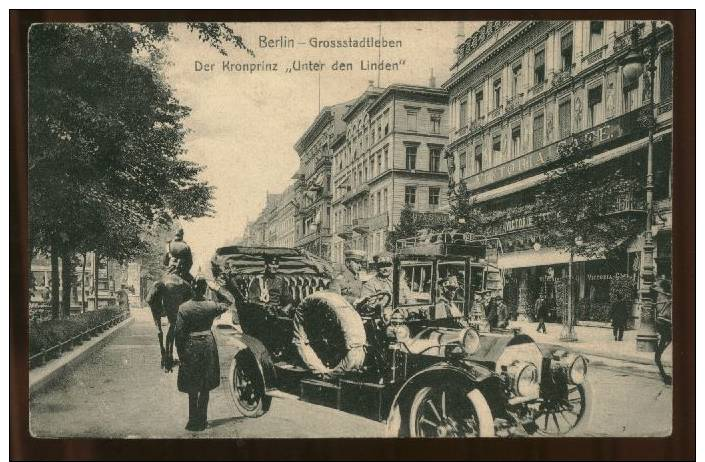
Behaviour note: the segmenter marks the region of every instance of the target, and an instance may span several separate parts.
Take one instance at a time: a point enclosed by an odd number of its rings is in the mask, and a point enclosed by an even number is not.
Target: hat
[[[459,288],[459,283],[457,277],[458,276],[450,276],[441,280],[440,283],[441,287],[450,287]]]
[[[353,260],[361,262],[364,262],[366,258],[366,253],[360,250],[354,250],[350,249],[352,250],[345,250],[344,252],[344,256],[345,260]]]
[[[393,261],[391,255],[384,253],[386,254],[379,254],[376,256],[374,258],[377,267],[391,266],[393,265]]]

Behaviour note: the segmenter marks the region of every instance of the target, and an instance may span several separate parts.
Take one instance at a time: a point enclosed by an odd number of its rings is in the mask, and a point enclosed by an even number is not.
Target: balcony
[[[639,198],[639,197],[632,194],[626,194],[621,196],[617,199],[613,205],[613,212],[610,214],[633,213],[635,212],[640,213],[645,212],[645,207],[643,199]]]
[[[570,68],[559,72],[555,72],[553,75],[552,84],[553,88],[558,87],[570,81],[572,74],[573,69],[575,68],[575,64],[573,63]]]
[[[532,87],[528,90],[528,95],[529,93],[532,97],[539,94],[545,90],[547,86],[546,84],[546,80],[543,81],[538,83],[537,83]]]
[[[328,228],[323,227],[315,231],[309,233],[301,237],[297,241],[297,246],[302,246],[310,243],[315,241],[319,238],[326,237],[328,234]]]
[[[369,232],[369,228],[368,219],[366,218],[356,218],[358,219],[353,219],[353,223],[352,226],[354,231],[361,234],[365,234]]]
[[[606,45],[602,46],[602,47],[595,50],[587,55],[583,58],[583,62],[588,66],[592,65],[603,59],[605,56],[605,51],[607,47]]]
[[[476,119],[471,122],[469,126],[469,130],[468,130],[471,135],[473,135],[479,131],[481,130],[484,125],[486,118],[484,115]]]
[[[489,112],[487,116],[488,120],[492,120],[501,115],[503,108],[503,107],[501,104],[500,106]]]
[[[507,101],[505,106],[506,108],[506,112],[510,112],[516,109],[520,108],[523,103],[523,98],[524,94],[522,93],[518,93]]]
[[[352,237],[353,229],[353,225],[349,224],[344,224],[339,227],[337,234],[340,238],[345,239],[350,239]]]
[[[368,218],[368,224],[370,229],[374,230],[382,228],[387,228],[389,224],[389,217],[387,211],[372,217]]]
[[[346,194],[342,199],[342,203],[347,203],[359,196],[368,193],[370,189],[369,183],[364,183],[357,188],[351,191]]]

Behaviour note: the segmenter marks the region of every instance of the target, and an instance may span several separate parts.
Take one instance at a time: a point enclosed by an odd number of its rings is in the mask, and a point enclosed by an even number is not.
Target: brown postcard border
[[[148,10],[11,10],[10,15],[10,398],[10,456],[12,460],[41,459],[137,459],[141,460],[308,459],[545,459],[695,459],[695,97],[695,10],[483,10],[479,11],[445,10],[270,11]],[[274,440],[111,440],[89,439],[37,439],[28,434],[28,290],[27,271],[28,265],[27,120],[27,32],[30,24],[37,22],[62,22],[237,21],[378,21],[425,20],[442,21],[500,19],[664,19],[674,24],[674,135],[680,155],[673,157],[673,201],[680,205],[673,208],[673,276],[675,309],[673,316],[678,332],[674,337],[673,434],[667,438],[523,439],[501,440],[446,440],[442,442],[425,440],[348,439]]]

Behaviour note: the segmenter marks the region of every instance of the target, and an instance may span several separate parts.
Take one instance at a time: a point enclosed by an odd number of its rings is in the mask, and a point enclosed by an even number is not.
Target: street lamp
[[[656,343],[658,338],[654,326],[654,305],[651,292],[651,287],[654,280],[654,248],[652,232],[653,216],[653,144],[655,124],[654,106],[654,82],[656,67],[655,63],[658,52],[656,33],[656,21],[651,21],[651,30],[650,39],[646,49],[647,57],[638,48],[639,33],[636,28],[632,30],[631,43],[631,49],[623,61],[622,73],[625,85],[633,83],[646,69],[648,102],[639,118],[640,123],[648,129],[647,173],[646,178],[646,219],[642,253],[643,267],[641,274],[640,296],[641,300],[641,322],[639,331],[637,335],[637,350],[642,351],[655,351]],[[643,63],[647,63],[645,69]]]

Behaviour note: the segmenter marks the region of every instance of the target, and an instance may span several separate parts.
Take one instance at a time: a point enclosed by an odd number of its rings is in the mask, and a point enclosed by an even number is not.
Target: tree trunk
[[[62,308],[63,316],[67,318],[70,316],[71,296],[73,268],[72,267],[72,259],[69,252],[64,252],[62,255],[62,288],[63,286],[62,295]]]
[[[58,250],[56,245],[53,245],[51,251],[51,296],[52,318],[57,320],[60,316],[59,291],[59,273]]]
[[[98,310],[98,278],[99,272],[98,268],[99,260],[97,252],[94,252],[93,270],[94,274],[93,276],[94,288],[94,310]]]
[[[86,278],[85,274],[87,253],[85,251],[83,254],[82,270],[81,275],[82,276],[81,283],[81,313],[85,313],[86,309],[85,292],[85,284]]]
[[[560,337],[560,340],[565,341],[577,341],[577,337],[575,332],[574,323],[575,310],[574,305],[574,300],[573,265],[574,253],[571,250],[568,267],[568,283],[567,306],[566,315],[564,316],[562,329]]]

